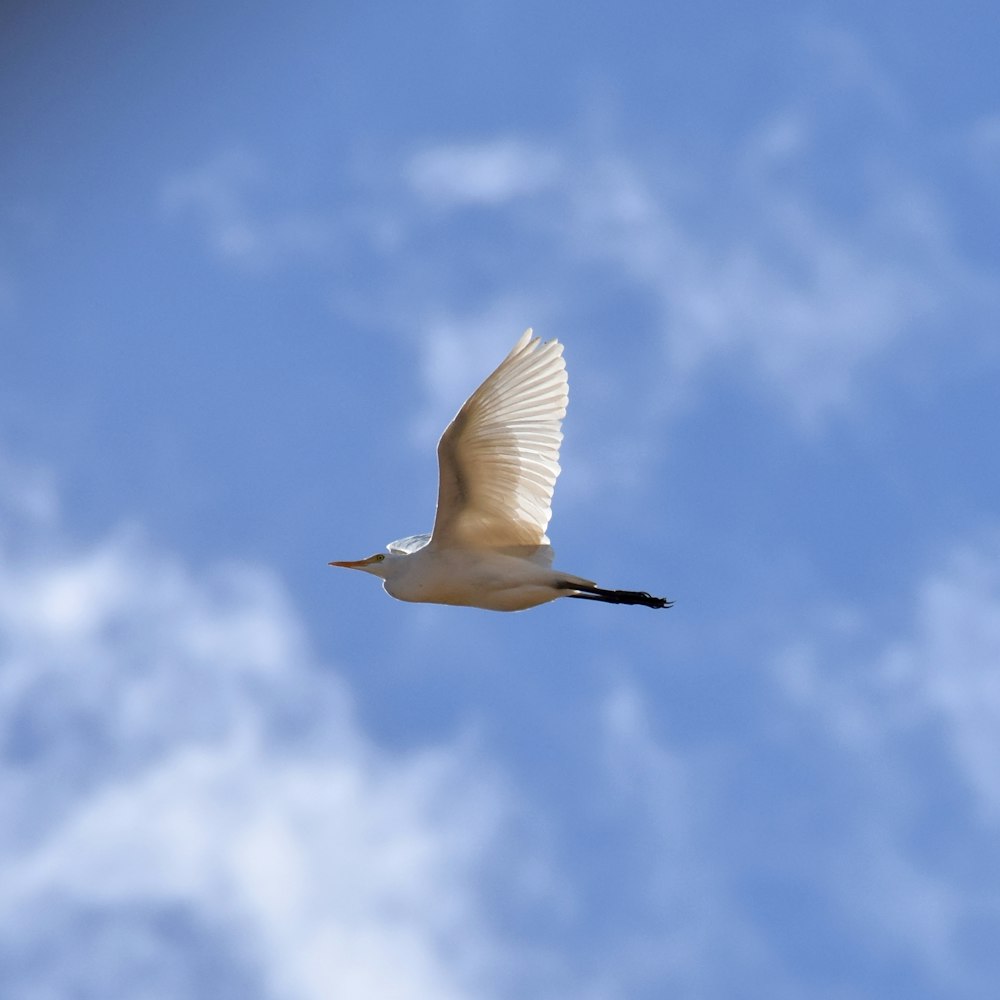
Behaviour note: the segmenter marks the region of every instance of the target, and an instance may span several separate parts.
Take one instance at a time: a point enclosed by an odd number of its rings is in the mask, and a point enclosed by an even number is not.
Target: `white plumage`
[[[664,608],[672,603],[642,592],[602,590],[589,580],[552,569],[553,554],[546,532],[551,516],[551,502],[560,467],[561,423],[568,405],[568,383],[562,345],[554,340],[543,344],[528,328],[505,359],[464,404],[444,432],[438,445],[439,487],[437,511],[432,534],[410,536],[388,544],[388,556],[380,553],[363,560],[333,562],[329,565],[362,570],[383,578],[385,591],[399,600],[471,606],[504,611],[522,610],[563,596]]]
[[[562,346],[557,340],[542,345],[529,328],[501,364],[470,397],[446,429],[438,444],[439,476],[439,499],[432,538],[443,545],[475,548],[518,545],[549,545],[546,531],[551,515],[551,502],[560,467],[557,460],[563,436],[560,429],[568,404],[568,384]]]

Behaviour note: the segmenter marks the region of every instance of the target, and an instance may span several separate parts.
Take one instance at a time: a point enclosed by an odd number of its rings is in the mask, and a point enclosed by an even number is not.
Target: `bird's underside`
[[[571,597],[608,603],[664,608],[672,603],[642,591],[611,590],[598,587],[594,581],[552,568],[553,554],[550,546],[518,546],[484,550],[457,549],[445,546],[438,547],[424,534],[392,543],[389,549],[396,568],[383,582],[385,591],[397,599],[410,602],[466,606],[499,611],[523,610],[566,597]]]
[[[612,590],[601,588],[575,578],[571,580],[536,582],[521,581],[514,583],[486,586],[477,583],[475,587],[462,586],[453,588],[446,583],[438,586],[422,584],[417,588],[407,586],[403,580],[383,581],[385,591],[397,599],[408,602],[454,605],[506,612],[525,610],[566,597],[622,605],[638,605],[659,609],[671,607],[673,602],[642,591]]]

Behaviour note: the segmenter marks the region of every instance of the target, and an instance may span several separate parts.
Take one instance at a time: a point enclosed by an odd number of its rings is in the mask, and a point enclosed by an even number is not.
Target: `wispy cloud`
[[[59,501],[54,478],[50,470],[38,464],[30,464],[11,456],[0,443],[0,510],[9,510],[17,520],[25,519],[32,523],[53,524],[58,513]],[[4,538],[4,531],[0,525],[0,544]]]
[[[815,64],[814,86],[821,87],[824,93],[853,93],[858,95],[864,103],[875,107],[879,113],[893,117],[906,114],[906,102],[891,76],[878,61],[870,45],[857,33],[826,19],[811,19],[800,30],[800,39],[809,60]]]
[[[1000,788],[995,767],[1000,729],[1000,631],[996,611],[1000,597],[1000,548],[996,533],[988,533],[975,544],[961,543],[915,587],[908,624],[895,638],[878,640],[876,625],[855,614],[847,631],[838,629],[789,649],[777,662],[779,682],[793,703],[801,707],[844,756],[843,767],[863,776],[864,809],[843,815],[854,845],[831,864],[832,888],[877,932],[919,955],[934,978],[977,996],[990,973],[980,950],[969,945],[979,928],[994,926],[1000,915],[995,896],[976,875],[984,858],[977,844],[993,843],[1000,818]],[[946,845],[962,839],[963,862],[955,865]],[[934,801],[947,788],[947,804]]]
[[[870,387],[894,376],[895,362],[950,348],[956,326],[963,328],[973,357],[984,315],[997,311],[986,281],[952,244],[947,216],[932,192],[908,175],[902,163],[870,182],[860,208],[844,220],[810,193],[783,183],[789,163],[800,167],[815,155],[820,122],[810,110],[776,113],[750,135],[733,158],[727,193],[713,206],[709,179],[695,178],[678,164],[619,148],[591,156],[567,147],[551,155],[560,165],[559,184],[529,209],[508,205],[508,225],[527,241],[505,257],[498,291],[470,307],[466,294],[449,307],[435,281],[438,273],[461,272],[465,262],[439,262],[435,269],[421,252],[421,284],[413,287],[410,306],[388,322],[420,340],[428,406],[418,420],[422,445],[440,431],[456,406],[500,357],[499,349],[530,324],[544,337],[559,336],[568,341],[574,425],[597,462],[586,470],[586,455],[577,455],[578,485],[634,490],[663,449],[664,432],[676,414],[699,404],[720,374],[747,387],[796,428],[813,433],[840,416],[860,413],[875,403]],[[590,393],[617,396],[630,415],[619,429],[592,420],[579,402],[582,383]],[[572,351],[573,333],[582,327],[607,344],[606,368],[582,373]],[[626,320],[598,329],[596,315],[609,320],[604,294],[611,288],[637,311]],[[408,217],[412,233],[402,246],[434,245],[417,215]],[[704,205],[705,215],[692,220],[690,204]]]
[[[540,143],[509,136],[426,145],[402,170],[404,215],[412,237],[399,244],[404,254],[436,242],[422,237],[424,225],[440,226],[411,211],[413,198],[445,208],[490,203],[505,213],[506,232],[483,231],[500,269],[498,301],[509,302],[511,286],[527,302],[541,299],[550,305],[551,335],[608,317],[605,297],[612,288],[631,306],[628,341],[642,335],[651,345],[642,377],[622,388],[644,412],[643,425],[656,430],[678,408],[697,404],[719,373],[748,384],[802,430],[813,431],[871,404],[870,386],[893,376],[894,362],[949,347],[959,327],[972,351],[987,341],[982,317],[1000,312],[995,289],[954,238],[947,196],[909,156],[914,126],[903,96],[866,48],[849,32],[815,24],[802,32],[803,59],[810,61],[802,93],[778,103],[732,145],[723,170],[714,158],[703,164],[615,140],[578,142],[562,137]],[[840,141],[844,118],[861,123],[880,140],[876,149],[861,134],[850,145]],[[447,315],[448,307],[424,281],[417,291],[417,308]],[[477,305],[454,304],[456,324],[493,311],[482,295]],[[973,144],[988,158],[994,129],[982,121]],[[462,270],[462,261],[438,261],[438,274]],[[511,322],[512,336],[519,327],[540,321],[527,316]],[[435,277],[421,250],[422,278]],[[462,245],[478,249],[476,232],[469,232]],[[831,182],[831,157],[843,179]],[[621,340],[619,328],[601,331]]]
[[[957,770],[974,794],[984,819],[992,824],[1000,823],[1000,780],[992,764],[1000,750],[1000,623],[995,612],[1000,596],[1000,544],[995,533],[986,533],[976,544],[960,543],[915,586],[909,631],[888,640],[867,659],[844,672],[842,656],[848,656],[852,638],[865,632],[864,616],[856,615],[836,671],[809,644],[791,649],[781,661],[782,682],[793,697],[820,713],[839,742],[860,752],[875,751],[882,740],[925,725],[939,726],[947,738],[945,745]]]
[[[240,564],[194,571],[132,530],[86,547],[76,546],[51,526],[34,524],[37,544],[24,553],[0,536],[0,730],[5,734],[0,766],[0,960],[6,988],[21,995],[68,995],[96,979],[102,996],[125,995],[134,988],[130,937],[92,930],[145,912],[143,954],[145,996],[174,997],[185,965],[205,960],[199,948],[178,948],[178,936],[213,927],[212,961],[231,964],[229,980],[259,982],[260,994],[308,999],[337,995],[435,999],[490,994],[501,942],[488,928],[477,877],[499,842],[510,804],[488,765],[471,746],[440,746],[397,756],[382,751],[361,733],[337,674],[315,661],[302,627],[277,581],[269,573]],[[91,953],[70,959],[82,926],[91,927]],[[44,968],[30,957],[45,953]]]
[[[644,695],[637,687],[623,683],[610,692],[603,706],[600,733],[606,783],[615,807],[630,817],[633,876],[641,887],[642,909],[646,919],[616,941],[607,953],[623,995],[640,994],[652,984],[668,984],[677,994],[716,997],[730,996],[738,981],[752,980],[760,994],[775,997],[795,995],[793,980],[741,904],[733,882],[736,859],[721,860],[705,840],[713,824],[711,796],[701,789],[712,763],[694,753],[675,750],[657,733]]]
[[[973,163],[980,171],[982,176],[995,183],[1000,169],[1000,113],[985,116],[976,121],[968,131],[966,148],[972,159]]]
[[[1000,756],[1000,593],[1000,532],[985,536],[978,544],[963,544],[950,553],[943,565],[929,574],[919,587],[913,621],[913,635],[895,641],[882,657],[881,673],[903,699],[900,707],[905,713],[933,720],[942,726],[952,755],[990,826],[1000,826],[1000,776],[995,765]]]
[[[560,171],[560,160],[554,151],[511,137],[500,137],[482,141],[429,146],[410,157],[405,169],[406,180],[419,197],[442,208],[450,208],[465,205],[500,205],[518,198],[538,193],[557,181]]]
[[[287,259],[319,254],[331,243],[330,226],[313,212],[275,208],[271,190],[262,202],[260,195],[270,179],[261,159],[241,149],[231,149],[213,157],[200,166],[175,174],[163,183],[160,193],[161,206],[169,218],[192,219],[200,229],[212,253],[229,264],[258,270],[275,265]]]
[[[960,261],[931,195],[902,175],[887,180],[885,189],[873,191],[861,217],[845,225],[804,193],[782,187],[779,165],[808,145],[811,128],[796,114],[766,121],[732,163],[732,182],[738,194],[725,195],[727,219],[720,220],[716,209],[696,227],[687,222],[674,194],[651,180],[655,170],[633,157],[613,156],[599,169],[577,175],[572,246],[617,268],[654,303],[667,363],[659,381],[660,397],[691,401],[704,375],[721,368],[742,368],[785,405],[805,428],[859,402],[862,380],[873,364],[905,341],[927,340],[934,316],[983,291],[983,283]]]
[[[994,965],[987,942],[999,916],[991,873],[995,821],[985,830],[960,809],[960,795],[938,803],[942,765],[933,742],[914,735],[937,709],[929,699],[921,716],[914,713],[908,684],[889,695],[883,662],[862,662],[849,668],[820,642],[782,659],[780,674],[788,700],[770,705],[765,743],[751,746],[745,729],[734,741],[701,733],[696,744],[672,740],[663,720],[655,721],[649,694],[637,686],[619,686],[607,699],[600,736],[607,766],[607,805],[629,819],[630,876],[638,881],[642,915],[600,955],[613,967],[624,995],[641,994],[644,976],[681,994],[729,997],[740,982],[752,981],[769,997],[797,997],[833,967],[845,982],[860,982],[846,968],[897,962],[932,996],[941,991],[972,997],[988,996]],[[801,923],[823,934],[823,958],[797,949]],[[775,776],[763,773],[768,754],[796,754]],[[979,718],[959,723],[981,733]],[[821,673],[803,684],[803,671]],[[776,783],[789,780],[794,787],[778,789]],[[929,821],[927,810],[945,813]]]

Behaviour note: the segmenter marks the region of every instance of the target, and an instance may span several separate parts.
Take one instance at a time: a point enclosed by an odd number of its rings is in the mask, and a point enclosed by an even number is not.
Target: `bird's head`
[[[366,572],[384,579],[387,573],[390,556],[385,553],[378,553],[364,559],[353,561],[332,561],[327,565],[359,570]]]

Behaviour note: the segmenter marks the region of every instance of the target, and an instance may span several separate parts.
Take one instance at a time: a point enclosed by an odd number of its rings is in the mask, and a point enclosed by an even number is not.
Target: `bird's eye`
[[[382,554],[378,554],[375,560],[379,562],[384,561],[386,555]]]

